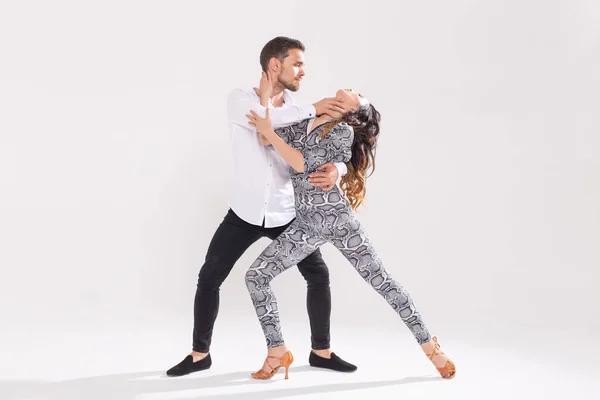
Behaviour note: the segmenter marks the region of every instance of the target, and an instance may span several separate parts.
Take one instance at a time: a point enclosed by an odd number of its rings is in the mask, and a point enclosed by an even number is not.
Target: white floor
[[[441,380],[409,334],[382,331],[376,327],[338,327],[334,348],[341,356],[357,364],[360,370],[350,375],[308,367],[307,331],[305,326],[286,324],[284,333],[296,360],[290,371],[290,379],[285,381],[283,371],[270,381],[263,382],[250,379],[249,372],[261,366],[265,351],[259,329],[250,321],[224,317],[219,321],[212,350],[214,362],[210,370],[179,378],[167,378],[163,372],[185,356],[190,336],[188,321],[172,321],[162,324],[138,320],[109,325],[64,326],[60,329],[32,326],[26,330],[3,330],[0,348],[0,400],[35,399],[61,400],[190,399],[326,399],[536,399],[595,398],[600,393],[598,347],[592,340],[575,339],[559,334],[535,334],[538,345],[526,347],[521,335],[478,333],[479,337],[458,338],[450,334],[439,335],[442,346],[457,364],[457,377],[450,381]]]

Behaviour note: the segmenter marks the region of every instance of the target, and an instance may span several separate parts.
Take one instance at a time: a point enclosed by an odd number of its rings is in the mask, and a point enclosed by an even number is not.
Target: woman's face
[[[336,98],[342,101],[346,112],[353,111],[357,110],[360,106],[361,100],[361,96],[357,93],[350,89],[341,89],[336,92]]]

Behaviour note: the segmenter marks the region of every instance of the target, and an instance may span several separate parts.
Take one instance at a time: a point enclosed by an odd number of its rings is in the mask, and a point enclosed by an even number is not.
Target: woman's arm
[[[262,145],[267,146],[271,146],[271,142],[263,135],[264,134],[258,133],[259,137],[259,141]]]
[[[300,173],[304,171],[304,155],[300,152],[285,142],[282,138],[278,136],[272,128],[269,113],[269,109],[267,109],[265,118],[262,118],[252,110],[251,113],[252,115],[248,117],[250,125],[255,127],[273,146],[285,161],[296,171]]]
[[[273,84],[272,79],[267,73],[263,72],[261,78],[259,87],[260,95],[260,105],[266,109],[267,119],[269,116],[269,103],[273,88]],[[262,145],[269,146],[272,144],[267,137],[257,130],[259,136],[259,140]]]
[[[335,138],[334,140],[340,143],[339,148],[334,157],[334,162],[339,163],[347,163],[351,161],[352,155],[352,149],[354,137],[354,131],[352,127],[346,124],[338,125],[335,130]]]

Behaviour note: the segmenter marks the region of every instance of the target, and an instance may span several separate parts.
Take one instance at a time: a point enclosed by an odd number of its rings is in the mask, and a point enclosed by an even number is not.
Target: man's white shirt
[[[247,114],[252,110],[264,118],[267,109],[260,105],[260,98],[253,89],[248,90],[236,89],[229,94],[227,104],[227,115],[232,144],[234,164],[234,178],[229,197],[229,206],[243,220],[254,225],[269,227],[276,227],[285,225],[295,217],[294,196],[288,165],[272,146],[265,146],[260,143],[256,130],[248,124]],[[283,107],[274,107],[270,104],[270,116],[273,128],[288,126],[305,119],[317,117],[314,105],[296,106],[290,92],[286,90],[282,93],[284,102]],[[335,163],[340,177],[346,174],[347,170],[345,163]]]

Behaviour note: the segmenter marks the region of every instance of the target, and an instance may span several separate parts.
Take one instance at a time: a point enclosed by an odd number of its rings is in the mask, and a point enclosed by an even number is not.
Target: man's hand
[[[310,174],[308,180],[312,185],[316,187],[321,187],[325,191],[330,191],[336,184],[339,174],[337,167],[333,163],[329,162],[318,167],[318,172],[314,172]]]
[[[327,114],[333,117],[338,117],[342,115],[345,111],[344,105],[342,100],[335,98],[325,98],[313,104],[316,110],[317,117],[324,114]]]

